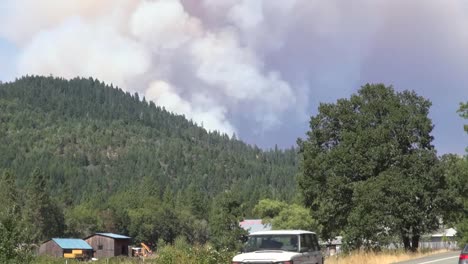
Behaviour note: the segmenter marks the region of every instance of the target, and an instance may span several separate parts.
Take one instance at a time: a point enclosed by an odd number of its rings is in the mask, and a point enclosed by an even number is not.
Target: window
[[[316,251],[320,250],[319,244],[318,244],[316,235],[314,234],[302,234],[301,237],[301,251],[307,251],[309,252]]]
[[[244,248],[244,252],[251,252],[261,250],[283,250],[287,251],[298,252],[297,244],[298,236],[290,234],[273,234],[271,235],[257,235],[249,236]]]
[[[320,250],[320,246],[318,242],[317,237],[315,234],[312,234],[311,237],[313,245],[314,245],[315,251],[319,251]]]
[[[98,246],[98,250],[103,250],[103,245],[101,244],[99,245]]]
[[[301,237],[301,250],[302,252],[309,251],[313,251],[313,246],[312,241],[310,235],[311,234],[302,234]]]

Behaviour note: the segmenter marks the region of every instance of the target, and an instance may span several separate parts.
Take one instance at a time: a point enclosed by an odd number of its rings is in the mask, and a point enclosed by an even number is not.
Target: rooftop
[[[269,231],[261,231],[252,233],[249,235],[292,235],[309,234],[316,234],[313,232],[302,230],[271,230]]]
[[[131,239],[131,237],[126,236],[118,234],[110,233],[96,233],[96,235],[99,235],[108,237],[116,239]]]
[[[430,235],[433,237],[445,237],[443,236],[450,237],[454,237],[456,235],[457,231],[453,228],[448,228],[450,229],[446,229],[442,230],[442,232]]]
[[[85,241],[81,239],[67,238],[53,238],[52,240],[63,249],[79,249],[92,250],[92,247]]]

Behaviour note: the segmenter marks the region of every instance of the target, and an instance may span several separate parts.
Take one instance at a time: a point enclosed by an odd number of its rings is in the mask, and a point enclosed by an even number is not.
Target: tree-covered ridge
[[[70,80],[51,77],[30,76],[19,79],[13,82],[0,84],[0,171],[11,170],[20,189],[27,185],[34,169],[39,169],[46,178],[46,189],[54,200],[64,211],[68,234],[82,235],[101,230],[125,233],[143,240],[148,238],[157,239],[163,237],[157,233],[166,227],[149,224],[154,218],[175,215],[180,218],[183,211],[198,224],[209,221],[211,211],[219,196],[229,192],[231,199],[238,201],[244,215],[248,216],[259,199],[264,198],[291,200],[295,194],[296,154],[295,149],[265,151],[224,134],[207,131],[182,116],[172,114],[150,102],[93,79],[78,78]],[[173,238],[177,233],[166,236]],[[174,227],[178,232],[182,228]]]

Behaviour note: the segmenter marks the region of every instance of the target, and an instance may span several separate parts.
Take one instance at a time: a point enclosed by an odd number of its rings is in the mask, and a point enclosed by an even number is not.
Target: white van
[[[272,231],[265,231],[255,232],[249,235],[246,243],[243,249],[243,253],[235,256],[232,261],[232,264],[248,264],[252,263],[259,264],[323,264],[324,260],[320,250],[317,237],[314,232],[299,230],[274,230]]]

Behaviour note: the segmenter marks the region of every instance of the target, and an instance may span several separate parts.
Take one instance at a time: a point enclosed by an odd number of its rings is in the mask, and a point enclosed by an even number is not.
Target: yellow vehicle
[[[141,243],[141,248],[139,247],[134,247],[132,250],[132,255],[136,257],[147,257],[153,254],[152,250],[144,243]]]
[[[152,255],[153,253],[149,247],[144,243],[141,243],[141,246],[145,249],[144,256]]]
[[[72,253],[65,253],[63,254],[64,258],[70,258],[74,259],[77,258],[83,258],[84,254],[83,256],[83,250],[72,250]]]

